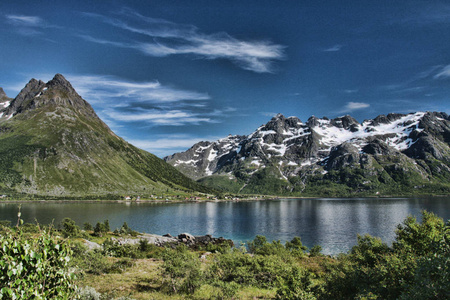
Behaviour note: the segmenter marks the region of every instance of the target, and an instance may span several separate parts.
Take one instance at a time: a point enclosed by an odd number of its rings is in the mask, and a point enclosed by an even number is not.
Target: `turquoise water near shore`
[[[425,209],[438,215],[446,220],[450,219],[450,197],[420,197],[415,198],[373,198],[331,199],[327,198],[309,199],[282,199],[257,201],[177,203],[146,203],[88,202],[54,202],[50,201],[21,203],[22,218],[25,222],[47,224],[53,222],[57,225],[65,216],[73,219],[81,228],[84,222],[94,223],[108,219],[112,230],[121,226],[125,221],[132,228],[138,231],[159,234],[169,233],[173,235],[186,232],[196,235],[210,234],[216,237],[222,236],[233,240],[237,244],[251,240],[257,235],[264,235],[270,240],[279,240],[283,242],[299,235],[306,246],[321,245],[325,254],[335,254],[348,251],[356,242],[357,234],[369,234],[380,237],[389,244],[395,237],[395,229],[409,214],[420,218],[420,212]],[[16,223],[19,203],[0,203],[0,220],[9,220]]]

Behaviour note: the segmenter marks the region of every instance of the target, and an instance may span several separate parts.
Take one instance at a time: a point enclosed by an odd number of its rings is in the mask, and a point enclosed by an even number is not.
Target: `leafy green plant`
[[[166,277],[163,283],[163,288],[169,293],[181,293],[192,294],[204,283],[203,278],[203,273],[200,267],[200,260],[191,252],[190,252],[186,246],[180,245],[174,250],[170,249],[166,249],[162,254],[164,262],[162,267],[164,276]]]
[[[96,225],[94,228],[94,235],[99,236],[103,236],[103,234],[108,233],[110,230],[109,221],[107,220],[106,219],[103,223],[99,222],[98,221]]]
[[[59,241],[44,231],[40,232],[38,237],[32,238],[25,238],[22,234],[19,227],[17,232],[0,236],[0,287],[0,299],[47,299],[51,298],[66,299],[72,299],[76,289],[73,276],[68,269],[68,264],[71,254],[71,250],[65,241]]]

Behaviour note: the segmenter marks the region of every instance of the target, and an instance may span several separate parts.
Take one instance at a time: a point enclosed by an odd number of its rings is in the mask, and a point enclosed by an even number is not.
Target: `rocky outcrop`
[[[395,114],[381,115],[372,120],[366,120],[361,124],[349,115],[332,119],[311,116],[306,123],[295,117],[287,118],[279,114],[250,134],[239,138],[230,136],[224,140],[233,139],[232,148],[228,142],[224,148],[220,142],[204,142],[194,145],[190,150],[167,157],[164,159],[189,176],[195,172],[195,179],[211,176],[201,182],[214,182],[217,178],[222,186],[225,180],[242,185],[238,192],[260,192],[271,193],[273,187],[277,187],[279,191],[296,191],[296,184],[305,187],[307,182],[322,176],[336,182],[340,181],[351,173],[376,178],[371,180],[364,180],[367,186],[400,182],[403,186],[408,180],[407,176],[417,174],[417,179],[429,182],[434,175],[429,171],[438,166],[445,173],[439,178],[450,178],[446,171],[450,163],[450,120],[448,114],[441,112],[419,112],[408,114]],[[268,189],[250,188],[256,182],[265,185]],[[351,184],[352,180],[347,180],[345,184]],[[338,177],[335,173],[343,173]],[[333,170],[333,175],[327,174]]]
[[[6,109],[4,113],[5,116],[14,116],[25,112],[34,110],[40,107],[48,105],[53,105],[62,107],[69,106],[73,108],[77,112],[91,118],[98,118],[90,104],[83,99],[75,90],[69,82],[60,74],[56,74],[53,79],[46,83],[40,80],[31,79],[21,91],[15,99],[11,101],[10,105]]]
[[[209,244],[218,245],[225,245],[234,246],[233,240],[229,240],[222,237],[216,238],[210,235],[198,236],[194,236],[188,233],[181,233],[177,237],[173,237],[169,234],[163,236],[159,235],[151,234],[145,234],[139,235],[135,238],[117,237],[113,237],[112,240],[117,243],[122,245],[125,244],[130,244],[134,245],[139,244],[141,240],[146,240],[149,244],[153,244],[157,246],[162,246],[169,245],[175,247],[178,245],[183,244],[193,249],[197,249],[204,248]]]
[[[0,87],[0,101],[6,100],[9,99],[5,92],[4,92],[3,88]]]

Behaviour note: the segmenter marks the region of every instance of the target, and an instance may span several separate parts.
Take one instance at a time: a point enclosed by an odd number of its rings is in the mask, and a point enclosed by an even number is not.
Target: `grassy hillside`
[[[26,104],[35,108],[22,111],[9,120],[0,121],[0,194],[21,194],[56,197],[104,197],[121,198],[125,195],[138,195],[145,197],[154,194],[187,194],[193,192],[211,192],[211,189],[206,188],[184,176],[174,168],[155,156],[131,145],[116,135],[87,107],[79,107],[50,102],[43,105],[36,105],[30,102]],[[63,93],[52,92],[51,97],[66,97]]]

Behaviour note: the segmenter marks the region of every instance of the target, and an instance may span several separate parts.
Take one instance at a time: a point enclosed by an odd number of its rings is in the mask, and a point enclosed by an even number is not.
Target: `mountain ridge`
[[[381,115],[361,123],[349,115],[332,119],[311,117],[304,123],[296,117],[285,117],[280,113],[247,136],[229,136],[215,142],[202,142],[181,153],[176,153],[164,159],[192,178],[211,186],[216,184],[226,191],[249,193],[268,193],[286,195],[356,195],[405,194],[411,187],[415,192],[434,193],[449,192],[450,166],[450,126],[449,116],[442,112],[418,112],[407,114],[395,114]],[[372,178],[365,181],[363,177]]]
[[[161,194],[165,192],[175,194],[203,191],[212,191],[192,181],[157,157],[126,142],[115,134],[96,114],[90,104],[79,95],[62,74],[56,74],[54,78],[46,83],[32,78],[14,99],[10,100],[0,111],[0,192],[8,194],[18,194],[35,195],[39,197],[107,197],[120,198],[124,195],[139,195],[148,197],[152,194]]]

